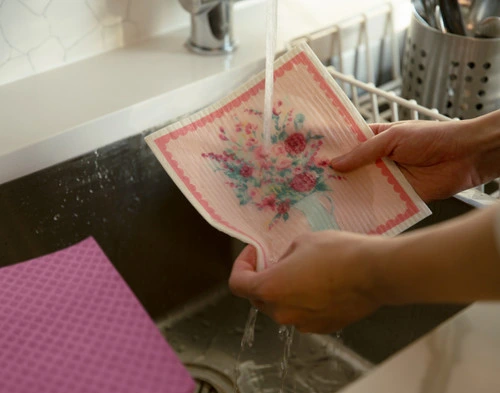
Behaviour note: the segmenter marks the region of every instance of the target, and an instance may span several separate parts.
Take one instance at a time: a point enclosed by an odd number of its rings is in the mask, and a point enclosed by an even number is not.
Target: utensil
[[[467,31],[469,32],[469,35],[473,36],[477,33],[478,25],[485,19],[493,16],[500,17],[500,1],[496,0],[472,0],[469,6],[461,2],[461,9],[462,9]]]
[[[414,0],[413,3],[414,8],[416,17],[420,20],[420,22],[432,27],[436,28],[434,20],[434,18],[429,18],[428,9],[428,8],[426,0]]]
[[[443,17],[444,26],[448,32],[453,34],[466,36],[467,35],[460,7],[457,0],[439,0],[439,4],[441,11],[442,19]]]
[[[500,38],[500,16],[489,16],[480,21],[477,26],[475,30],[475,36],[479,38]]]
[[[434,13],[436,25],[439,30],[444,33],[448,32],[447,31],[444,25],[443,19],[442,17],[441,10],[439,5],[436,5],[435,8]]]
[[[438,28],[438,26],[436,26],[436,22],[434,16],[435,0],[420,0],[422,4],[422,6],[424,13],[424,18],[431,27]]]

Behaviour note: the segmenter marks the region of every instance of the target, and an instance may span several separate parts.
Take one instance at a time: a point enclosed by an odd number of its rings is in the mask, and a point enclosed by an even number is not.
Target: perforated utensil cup
[[[482,39],[443,33],[420,22],[413,13],[405,44],[405,51],[403,60],[402,81],[402,94],[404,98],[416,100],[419,104],[429,108],[436,108],[442,113],[450,117],[464,118],[473,118],[500,108],[500,39]]]

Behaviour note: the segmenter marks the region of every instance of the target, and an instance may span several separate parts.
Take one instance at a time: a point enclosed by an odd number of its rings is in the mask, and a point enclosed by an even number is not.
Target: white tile
[[[124,21],[127,15],[127,11],[129,0],[87,0],[87,3],[101,24],[102,25],[108,27]]]
[[[142,37],[147,37],[159,34],[171,30],[175,29],[181,25],[185,25],[189,18],[189,14],[182,8],[178,0],[130,0],[129,14],[128,19],[136,23]]]
[[[20,0],[23,4],[36,14],[41,15],[51,0]]]
[[[95,29],[86,35],[82,38],[74,45],[70,48],[66,50],[66,59],[68,62],[72,62],[80,60],[88,57],[93,56],[104,51],[103,39],[102,34],[102,28],[96,27]]]
[[[45,13],[47,19],[50,24],[52,33],[60,39],[64,47],[68,48],[74,45],[97,27],[98,22],[88,5],[82,0],[75,1],[61,0],[52,0],[49,5]]]
[[[23,55],[10,60],[0,67],[0,85],[11,82],[16,80],[21,79],[34,74],[34,71],[28,59],[27,55]]]
[[[122,23],[118,23],[112,26],[102,28],[102,33],[104,50],[110,50],[121,47],[134,42],[138,40],[138,32],[135,24],[128,22],[124,22]]]
[[[10,45],[6,42],[0,29],[0,65],[4,64],[10,57],[11,55],[12,49]]]
[[[25,56],[25,54],[21,52],[14,48],[11,48],[11,52],[10,57],[11,59],[16,58],[20,56]]]
[[[65,63],[65,52],[59,41],[55,38],[51,38],[48,40],[39,47],[35,49],[29,53],[29,57],[34,68],[36,73],[45,71],[49,69],[54,68],[61,65]]]
[[[5,40],[13,47],[25,54],[30,50],[38,46],[46,40],[50,34],[49,26],[46,19],[42,16],[37,16],[27,8],[19,2],[14,0],[9,0],[4,3],[0,9],[0,25],[4,34]]]

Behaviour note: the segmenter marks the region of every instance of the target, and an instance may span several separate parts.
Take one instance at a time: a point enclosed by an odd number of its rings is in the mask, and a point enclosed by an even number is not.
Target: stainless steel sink
[[[285,346],[280,337],[278,325],[264,315],[257,315],[254,344],[250,349],[242,350],[240,345],[250,306],[247,301],[232,296],[224,285],[214,292],[205,295],[158,321],[158,325],[167,339],[198,382],[199,391],[233,392],[236,379],[241,393],[259,392],[278,393],[282,383],[281,368]],[[298,393],[321,392],[335,392],[344,387],[370,369],[372,365],[341,343],[337,337],[326,335],[304,334],[294,332],[288,371],[283,381],[286,390]]]

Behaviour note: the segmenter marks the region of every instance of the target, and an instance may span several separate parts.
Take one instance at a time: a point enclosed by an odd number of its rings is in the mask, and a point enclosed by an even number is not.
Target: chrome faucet
[[[191,14],[191,33],[186,45],[191,50],[197,53],[206,55],[230,53],[236,49],[232,31],[233,7],[233,0],[179,0],[184,9]]]

